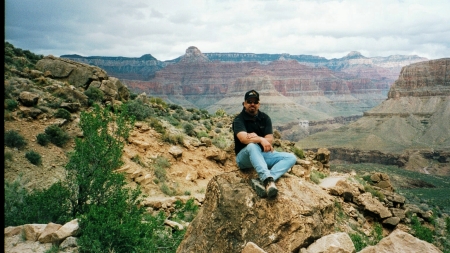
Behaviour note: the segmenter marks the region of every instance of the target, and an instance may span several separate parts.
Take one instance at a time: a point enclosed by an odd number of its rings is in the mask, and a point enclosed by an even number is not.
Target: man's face
[[[244,103],[245,111],[250,114],[252,115],[256,115],[259,109],[260,104],[259,101],[255,98],[248,98]]]

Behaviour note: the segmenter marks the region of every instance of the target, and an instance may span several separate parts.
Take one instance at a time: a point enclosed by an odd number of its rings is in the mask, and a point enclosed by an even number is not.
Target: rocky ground
[[[161,182],[154,182],[155,176],[152,164],[157,157],[164,157],[169,161],[170,165],[166,172],[167,176],[166,184],[181,195],[196,194],[204,194],[208,181],[216,174],[237,169],[232,152],[227,152],[228,158],[223,163],[204,158],[208,152],[220,151],[212,147],[201,146],[195,147],[196,140],[185,135],[185,145],[181,148],[183,156],[176,158],[169,153],[169,149],[174,146],[161,140],[161,135],[148,126],[147,122],[138,122],[136,127],[130,134],[129,143],[125,146],[123,159],[124,164],[121,168],[127,171],[139,171],[140,175],[149,175],[152,180],[147,180],[145,184],[140,183],[144,194],[153,197],[161,197],[166,196],[161,190]],[[36,120],[17,118],[11,121],[5,121],[4,131],[16,130],[25,138],[28,144],[23,150],[13,149],[5,146],[5,153],[12,153],[12,160],[5,160],[5,168],[4,175],[6,181],[13,181],[19,178],[28,189],[35,189],[44,188],[64,178],[64,167],[68,160],[68,154],[75,148],[73,138],[82,132],[77,126],[78,120],[77,115],[73,114],[74,120],[63,125],[64,129],[72,136],[72,140],[62,148],[56,146],[50,143],[46,146],[42,146],[36,142],[36,135],[44,132],[46,127],[56,123],[60,123],[60,119],[44,119]],[[37,166],[30,163],[25,157],[25,152],[33,150],[42,155],[42,164]],[[127,181],[133,186],[137,186],[136,177],[128,173]],[[172,127],[172,131],[181,131]]]

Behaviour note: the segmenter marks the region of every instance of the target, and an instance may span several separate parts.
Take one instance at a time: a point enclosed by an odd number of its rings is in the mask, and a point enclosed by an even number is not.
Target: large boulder
[[[249,182],[251,178],[255,178],[256,174],[252,172],[246,173],[239,171],[234,171],[215,176],[211,179],[208,185],[204,203],[199,213],[188,228],[184,238],[176,252],[241,252],[247,242],[253,242],[266,252],[297,252],[322,236],[333,232],[334,217],[333,198],[318,186],[290,174],[286,174],[276,182],[279,192],[275,199],[261,198],[253,191]]]
[[[102,69],[98,67],[62,58],[60,58],[49,55],[45,57],[37,62],[36,67],[38,70],[44,72],[48,76],[54,79],[68,82],[77,88],[80,87],[87,89],[89,85],[92,81],[100,81],[108,79],[107,73]]]
[[[366,253],[391,252],[393,253],[397,252],[420,253],[438,253],[443,252],[432,244],[421,240],[399,229],[396,229],[388,236],[384,238],[376,245],[367,247],[358,252],[361,253]]]

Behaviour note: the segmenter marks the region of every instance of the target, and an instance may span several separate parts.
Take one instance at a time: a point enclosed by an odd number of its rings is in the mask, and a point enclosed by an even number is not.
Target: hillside
[[[295,143],[281,139],[278,133],[274,146],[279,150],[293,152],[301,156],[290,172],[277,183],[282,191],[278,199],[271,201],[258,197],[248,182],[255,174],[239,171],[236,167],[230,128],[232,116],[219,109],[213,115],[206,111],[165,103],[162,99],[131,92],[116,78],[109,76],[102,68],[52,56],[38,56],[5,43],[5,107],[4,121],[5,143],[5,191],[10,190],[6,183],[16,180],[22,188],[32,192],[46,188],[58,181],[65,180],[67,163],[76,145],[74,140],[85,138],[80,128],[81,114],[92,112],[95,104],[103,107],[127,104],[131,115],[137,119],[124,145],[121,158],[123,164],[114,172],[124,172],[127,187],[142,189],[146,214],[164,218],[154,235],[168,252],[190,248],[199,248],[208,253],[202,245],[214,248],[216,244],[224,246],[220,252],[239,252],[250,239],[267,252],[300,252],[312,248],[312,243],[328,236],[336,236],[335,231],[343,232],[350,248],[361,250],[370,245],[375,246],[384,237],[388,237],[395,230],[411,237],[410,247],[446,250],[448,235],[444,230],[450,223],[445,198],[408,201],[392,188],[404,189],[414,184],[418,189],[436,188],[446,192],[449,187],[448,182],[438,177],[417,178],[417,174],[402,175],[401,171],[390,176],[388,169],[381,174],[371,165],[363,164],[359,168],[330,164],[330,152],[325,149],[318,151],[300,150]],[[15,224],[18,226],[5,228],[5,252],[48,252],[53,244],[37,241],[47,224]],[[41,134],[51,135],[49,128],[55,126],[63,131],[55,141],[44,144]],[[418,229],[433,228],[432,241],[436,246],[419,238]],[[187,204],[189,199],[200,209],[198,214],[190,210],[180,211],[180,201]],[[201,238],[195,235],[207,231],[225,231],[228,236],[222,237],[220,233],[204,233]],[[418,224],[413,230],[411,217],[417,217]],[[70,246],[68,250],[55,252],[78,252]],[[405,241],[400,238],[396,238],[397,245]],[[113,237],[114,242],[121,242],[121,238]],[[36,152],[32,158],[26,154]],[[13,130],[18,135],[10,135]],[[77,240],[75,235],[70,239]]]

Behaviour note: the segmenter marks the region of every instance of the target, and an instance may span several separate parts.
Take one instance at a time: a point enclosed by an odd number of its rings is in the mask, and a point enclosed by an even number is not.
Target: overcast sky
[[[351,51],[359,51],[366,57],[397,55],[417,55],[431,59],[450,57],[450,1],[445,0],[254,0],[5,0],[5,40],[17,47],[38,54],[59,56],[65,54],[78,54],[84,56],[112,56],[139,57],[145,54],[150,54],[162,61],[176,58],[184,54],[188,46],[196,46],[202,53],[227,52],[252,53],[287,53],[293,55],[302,54],[320,56],[330,59],[343,57]]]

